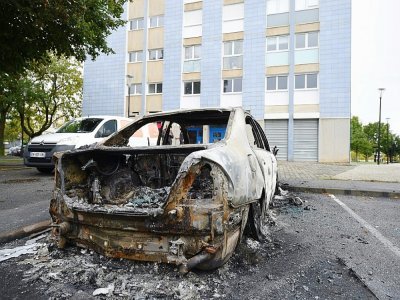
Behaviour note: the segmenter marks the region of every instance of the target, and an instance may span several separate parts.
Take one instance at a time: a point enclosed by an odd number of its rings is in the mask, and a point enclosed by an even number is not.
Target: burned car
[[[60,248],[70,243],[89,248],[109,257],[178,264],[183,273],[193,268],[210,269],[219,267],[229,259],[245,230],[259,241],[265,237],[263,229],[266,213],[277,183],[277,162],[262,128],[252,116],[240,108],[214,109],[185,110],[147,115],[111,136],[100,144],[88,148],[58,153],[55,157],[56,164],[54,197],[51,201],[50,212],[53,222],[53,233]],[[142,129],[151,127],[151,133],[145,146],[135,146],[131,139],[142,136]]]

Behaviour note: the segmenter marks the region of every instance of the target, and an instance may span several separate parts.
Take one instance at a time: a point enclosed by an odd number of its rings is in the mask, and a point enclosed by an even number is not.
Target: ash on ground
[[[304,200],[300,198],[297,194],[290,192],[279,187],[278,190],[278,194],[274,196],[273,200],[270,204],[270,208],[278,211],[282,211],[286,208],[292,209],[297,207],[297,210],[311,210],[312,206],[308,205],[307,200]]]
[[[245,274],[250,274],[257,263],[262,260],[266,260],[271,255],[270,248],[275,246],[260,243],[250,238],[244,237],[244,241],[238,246],[237,253],[222,267],[213,271],[203,271],[195,270],[184,275],[179,273],[177,266],[159,263],[134,261],[107,258],[93,251],[76,247],[69,247],[63,250],[56,248],[48,237],[34,256],[19,261],[20,265],[29,265],[28,270],[23,273],[23,280],[25,284],[43,286],[43,293],[50,299],[191,299],[211,299],[226,298],[231,292],[230,282]]]

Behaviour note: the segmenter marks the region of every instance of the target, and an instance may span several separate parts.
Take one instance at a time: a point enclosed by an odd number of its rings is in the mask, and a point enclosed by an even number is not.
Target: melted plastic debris
[[[125,206],[127,207],[131,207],[138,208],[136,207],[145,208],[159,208],[165,203],[171,187],[165,187],[157,189],[153,189],[145,186],[135,189],[133,192],[132,197]]]
[[[91,204],[87,203],[85,200],[77,198],[78,197],[71,198],[65,195],[64,195],[63,199],[69,208],[79,210],[85,211],[98,212],[110,214],[120,214],[135,215],[146,216],[150,215],[155,217],[162,214],[164,210],[160,207],[153,208],[149,207],[142,208],[140,207],[131,207],[127,205],[113,205],[105,204],[107,205]]]
[[[299,197],[294,194],[287,191],[279,187],[279,194],[274,196],[272,202],[271,200],[270,207],[273,208],[277,208],[289,205],[298,206],[302,206],[308,201],[304,201]]]
[[[250,249],[257,250],[260,246],[260,242],[257,241],[251,238],[247,238],[246,240],[246,244]]]
[[[100,288],[96,289],[93,293],[93,296],[102,295],[106,295],[110,294],[111,297],[111,293],[114,291],[115,287],[114,284],[110,284],[106,287],[108,288]]]
[[[13,258],[15,258],[25,254],[36,254],[39,248],[45,244],[39,243],[36,241],[44,237],[44,235],[43,235],[27,241],[24,246],[20,246],[13,248],[1,249],[0,252],[0,262]]]

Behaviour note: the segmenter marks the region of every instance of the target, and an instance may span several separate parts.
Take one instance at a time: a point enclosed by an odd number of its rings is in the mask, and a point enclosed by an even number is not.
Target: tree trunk
[[[6,115],[7,113],[2,111],[0,114],[0,156],[4,156],[4,141],[5,131]]]

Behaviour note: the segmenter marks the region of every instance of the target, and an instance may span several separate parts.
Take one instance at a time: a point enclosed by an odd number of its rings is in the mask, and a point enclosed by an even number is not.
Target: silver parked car
[[[266,213],[277,183],[277,162],[262,128],[252,116],[240,108],[216,109],[218,108],[174,111],[145,116],[95,146],[61,153],[56,158],[56,168],[54,198],[51,202],[50,211],[54,226],[53,233],[57,239],[59,248],[69,243],[90,248],[110,257],[171,263],[179,265],[182,272],[186,272],[192,268],[210,269],[218,267],[228,260],[241,238],[245,229],[256,239],[261,240],[264,236],[263,229]],[[142,136],[141,130],[146,127],[153,139],[145,146],[131,146],[130,139]]]

